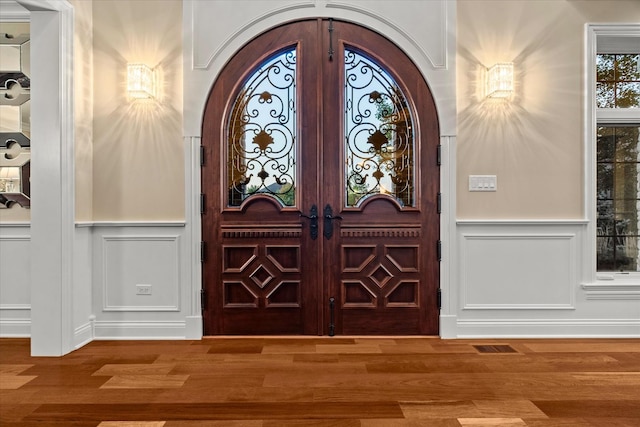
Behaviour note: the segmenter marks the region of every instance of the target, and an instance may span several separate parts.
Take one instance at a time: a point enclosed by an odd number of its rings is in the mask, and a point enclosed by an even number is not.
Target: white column
[[[73,60],[73,8],[65,1],[38,1],[28,0],[19,2],[31,11],[31,61],[32,65],[31,114],[32,119],[31,170],[31,350],[32,356],[60,356],[73,350],[73,309],[74,213],[73,122],[72,66]]]

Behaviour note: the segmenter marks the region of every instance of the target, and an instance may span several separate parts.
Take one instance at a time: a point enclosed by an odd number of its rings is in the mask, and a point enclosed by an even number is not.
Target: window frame
[[[596,237],[597,219],[596,198],[597,182],[596,176],[597,128],[601,124],[607,126],[640,124],[640,108],[614,109],[608,109],[596,108],[596,82],[597,78],[596,65],[597,54],[618,53],[637,53],[640,40],[640,24],[586,24],[585,61],[585,127],[584,131],[585,139],[585,185],[584,210],[587,221],[587,231],[584,257],[585,275],[588,282],[592,283],[604,281],[640,282],[640,272],[597,272],[597,265]]]

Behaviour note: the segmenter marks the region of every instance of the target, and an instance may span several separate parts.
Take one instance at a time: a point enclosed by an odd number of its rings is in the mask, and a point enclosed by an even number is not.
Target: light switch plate
[[[497,191],[497,175],[469,175],[469,191],[474,192],[493,192]]]

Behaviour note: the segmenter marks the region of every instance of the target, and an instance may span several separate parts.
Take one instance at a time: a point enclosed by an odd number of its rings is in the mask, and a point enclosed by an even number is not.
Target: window
[[[597,135],[597,192],[596,196],[597,208],[597,271],[640,271],[640,254],[638,250],[640,222],[640,184],[639,179],[640,167],[639,148],[640,126],[617,126],[598,126]]]
[[[249,78],[243,87],[234,103],[228,126],[227,175],[229,192],[228,199],[228,206],[240,206],[246,198],[259,194],[273,197],[284,206],[295,206],[296,149],[295,145],[296,127],[296,48],[291,48],[266,60]]]
[[[593,271],[599,279],[604,279],[603,272],[610,279],[615,279],[616,274],[640,276],[640,56],[640,25],[593,25],[588,28],[587,41],[588,93],[587,140],[587,215],[590,220],[591,249],[594,256]]]

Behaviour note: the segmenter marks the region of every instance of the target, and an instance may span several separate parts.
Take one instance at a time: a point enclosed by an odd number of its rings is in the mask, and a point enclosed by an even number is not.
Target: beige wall
[[[178,0],[146,1],[115,1],[95,0],[93,4],[94,91],[93,162],[93,219],[97,221],[184,220],[184,156],[182,138],[182,2]],[[161,98],[154,102],[129,102],[125,93],[126,67],[129,62],[140,62],[152,67],[160,67],[162,71]]]
[[[457,93],[458,116],[457,161],[457,218],[462,219],[583,219],[583,148],[583,74],[584,24],[588,22],[640,22],[640,0],[571,1],[563,0],[494,1],[476,0],[458,0],[457,13],[458,18]],[[516,92],[512,102],[497,102],[478,98],[477,73],[480,68],[507,61],[514,62],[516,78]],[[472,174],[497,174],[498,191],[494,193],[469,193],[468,176]]]
[[[74,14],[74,89],[75,139],[74,143],[75,157],[75,189],[76,221],[91,221],[93,214],[92,204],[93,198],[93,59],[92,10],[93,0],[73,0]]]

